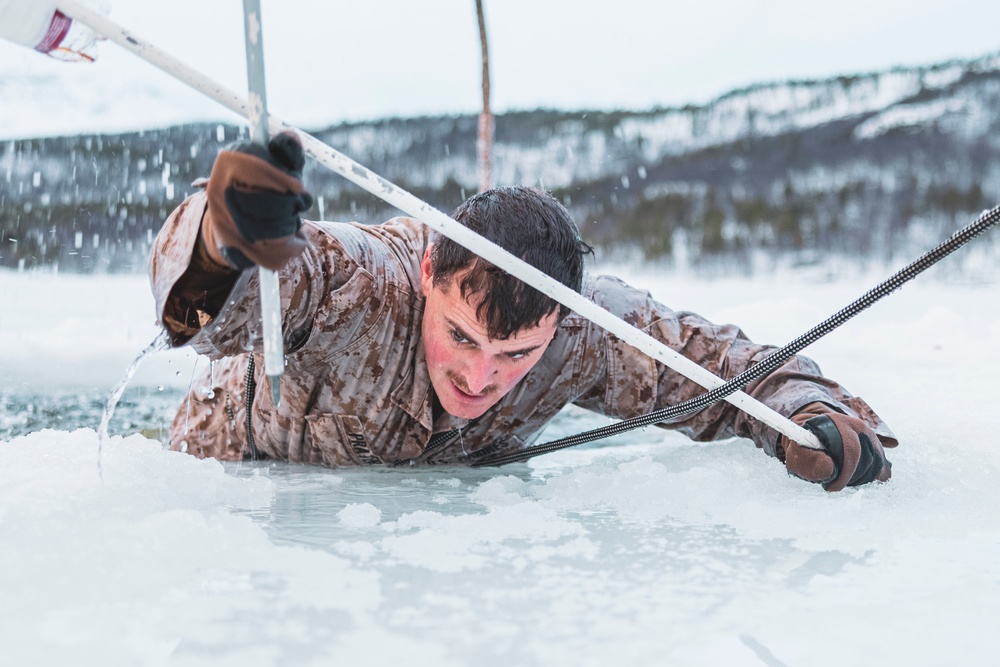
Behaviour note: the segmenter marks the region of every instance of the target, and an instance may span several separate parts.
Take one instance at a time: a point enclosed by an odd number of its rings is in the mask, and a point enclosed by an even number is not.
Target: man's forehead
[[[517,330],[510,337],[503,339],[494,339],[489,336],[489,328],[478,316],[478,308],[486,296],[484,292],[473,292],[463,295],[457,285],[460,280],[460,274],[435,283],[432,289],[439,291],[449,303],[445,317],[466,334],[475,336],[477,340],[518,345],[531,344],[550,339],[558,321],[558,307],[542,318],[538,324]]]

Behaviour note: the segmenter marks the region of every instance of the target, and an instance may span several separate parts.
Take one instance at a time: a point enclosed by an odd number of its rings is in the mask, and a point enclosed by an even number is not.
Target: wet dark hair
[[[591,247],[582,241],[577,227],[566,210],[552,195],[539,188],[517,186],[491,189],[471,197],[454,211],[453,218],[576,292],[581,290],[585,255],[593,253]],[[486,327],[489,338],[503,340],[521,330],[538,325],[542,319],[557,309],[561,320],[570,310],[441,234],[435,234],[431,256],[431,268],[435,286],[443,285],[457,274],[469,269],[457,283],[463,298],[482,294],[483,298],[477,306],[476,316]]]

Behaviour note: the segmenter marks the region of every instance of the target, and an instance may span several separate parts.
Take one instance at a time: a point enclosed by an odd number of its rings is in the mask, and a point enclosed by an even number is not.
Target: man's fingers
[[[876,478],[879,481],[883,482],[888,481],[891,477],[891,471],[892,465],[890,460],[886,459],[885,460],[881,470],[878,474]]]
[[[826,491],[835,492],[843,490],[849,483],[857,470],[861,455],[861,445],[857,434],[849,428],[841,430],[836,427],[833,421],[829,420],[835,431],[842,448],[842,457],[839,474],[834,480],[824,485]],[[831,442],[823,442],[829,446]]]
[[[820,483],[835,479],[839,472],[838,468],[829,455],[822,451],[810,449],[797,445],[791,445],[786,452],[786,469],[794,475],[811,482]]]
[[[876,456],[870,440],[867,435],[862,433],[856,436],[858,440],[859,458],[855,471],[851,476],[848,485],[857,485],[872,481],[881,468],[881,461],[876,462]]]
[[[305,162],[304,150],[300,141],[294,133],[288,132],[282,132],[272,138],[268,147],[269,153],[280,166],[295,175],[301,177]]]
[[[884,467],[884,456],[879,452],[868,434],[862,433],[858,435],[860,445],[861,455],[857,469],[848,484],[850,486],[862,485],[875,480],[879,475]]]

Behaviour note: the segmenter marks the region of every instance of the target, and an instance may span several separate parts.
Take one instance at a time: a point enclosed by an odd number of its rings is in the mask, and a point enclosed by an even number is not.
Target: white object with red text
[[[31,48],[55,58],[68,61],[93,61],[97,56],[97,42],[102,38],[86,25],[73,19],[57,9],[55,2],[28,0],[0,0],[0,37]],[[88,0],[84,3],[96,11],[108,16],[111,7],[99,0]]]

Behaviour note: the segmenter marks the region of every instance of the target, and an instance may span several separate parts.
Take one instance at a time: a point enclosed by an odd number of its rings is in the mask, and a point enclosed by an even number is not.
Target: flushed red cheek
[[[442,346],[429,342],[425,342],[425,356],[429,367],[436,370],[447,365],[449,357],[446,351],[442,350]]]

